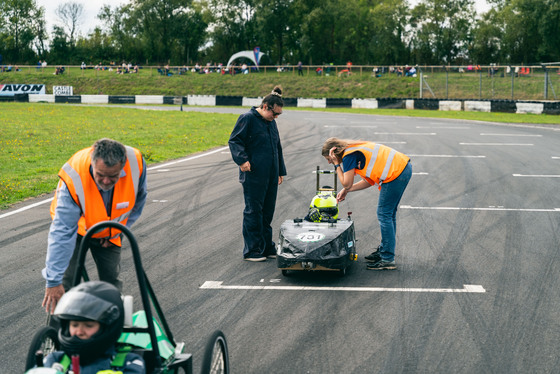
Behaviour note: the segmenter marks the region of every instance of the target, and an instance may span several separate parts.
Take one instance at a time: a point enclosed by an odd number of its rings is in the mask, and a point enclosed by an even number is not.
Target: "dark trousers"
[[[114,285],[120,290],[122,290],[122,281],[119,279],[120,269],[121,247],[111,245],[108,247],[102,247],[98,239],[91,239],[89,242],[89,249],[97,268],[99,280],[105,281]],[[65,272],[63,278],[63,286],[66,291],[72,288],[72,284],[77,265],[79,248],[83,237],[78,235],[76,246],[68,267]]]
[[[276,253],[275,245],[272,239],[272,229],[271,224],[274,214],[278,188],[278,175],[272,175],[268,178],[256,178],[252,176],[248,178],[242,183],[245,202],[245,208],[243,212],[243,232],[244,242],[243,257],[262,257],[267,255]]]

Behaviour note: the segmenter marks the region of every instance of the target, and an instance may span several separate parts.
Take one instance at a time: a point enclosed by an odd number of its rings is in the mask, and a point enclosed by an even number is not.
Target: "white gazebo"
[[[243,57],[248,59],[254,62],[255,66],[258,66],[260,62],[261,58],[265,54],[261,52],[258,53],[258,57],[256,60],[254,51],[241,51],[231,56],[227,64],[227,68],[229,68],[230,67],[232,62],[237,59]]]

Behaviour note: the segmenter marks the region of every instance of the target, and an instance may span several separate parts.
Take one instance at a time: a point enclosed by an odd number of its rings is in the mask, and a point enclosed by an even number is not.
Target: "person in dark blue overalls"
[[[282,113],[283,108],[282,91],[281,87],[276,86],[271,93],[265,97],[259,107],[252,107],[250,111],[239,117],[229,139],[229,145],[233,160],[240,167],[239,180],[243,187],[245,206],[243,213],[243,235],[244,241],[243,258],[248,261],[259,262],[268,258],[276,258],[276,249],[272,237],[272,229],[271,224],[274,214],[278,187],[282,182],[286,172],[278,129],[275,119]]]

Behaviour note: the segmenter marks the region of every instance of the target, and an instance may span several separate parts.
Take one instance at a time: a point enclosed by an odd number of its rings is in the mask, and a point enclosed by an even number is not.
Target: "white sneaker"
[[[267,258],[265,257],[248,257],[243,259],[246,261],[255,262],[261,262],[266,261]]]

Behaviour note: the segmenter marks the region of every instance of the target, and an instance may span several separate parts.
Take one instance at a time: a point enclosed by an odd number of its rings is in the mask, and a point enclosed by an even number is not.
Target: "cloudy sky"
[[[61,4],[68,2],[73,2],[83,4],[84,8],[84,12],[82,16],[82,23],[79,27],[79,30],[82,35],[86,35],[91,31],[93,31],[94,27],[100,24],[100,22],[96,17],[99,11],[105,3],[114,8],[115,7],[129,2],[129,0],[36,0],[38,5],[45,7],[45,16],[47,21],[49,34],[52,29],[52,26],[59,23],[58,18],[55,13],[56,8]],[[479,13],[487,11],[489,8],[485,0],[475,0],[477,10]],[[409,0],[412,4],[416,4],[419,0]]]
[[[55,11],[58,6],[67,2],[71,2],[81,4],[83,5],[84,9],[81,21],[83,22],[79,26],[80,33],[86,36],[88,32],[93,31],[94,27],[100,24],[100,22],[96,17],[103,5],[111,5],[112,8],[130,2],[127,0],[36,0],[37,4],[45,8],[45,17],[48,25],[47,31],[51,32],[53,25],[60,23],[56,15]]]

